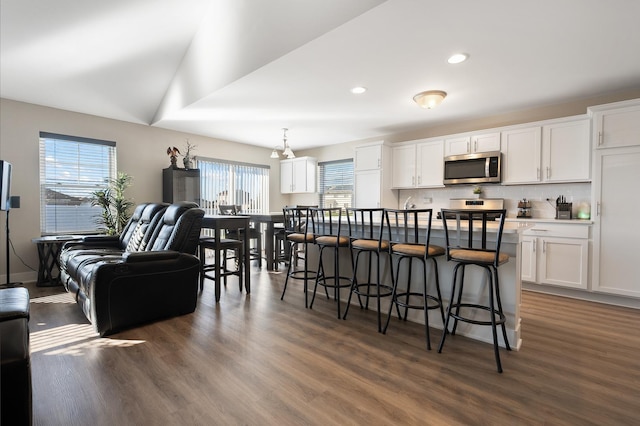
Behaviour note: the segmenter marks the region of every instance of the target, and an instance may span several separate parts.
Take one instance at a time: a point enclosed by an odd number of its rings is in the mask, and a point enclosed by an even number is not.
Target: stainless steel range
[[[461,198],[454,199],[450,199],[449,208],[454,209],[476,209],[493,210],[504,209],[504,199],[498,198],[475,198],[471,199]],[[437,212],[437,218],[441,220],[441,212]]]

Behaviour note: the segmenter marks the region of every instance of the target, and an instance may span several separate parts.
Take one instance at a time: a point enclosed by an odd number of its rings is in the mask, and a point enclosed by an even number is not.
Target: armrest
[[[95,235],[97,236],[84,236],[81,240],[65,242],[63,249],[67,249],[73,247],[100,248],[101,247],[110,248],[112,247],[119,248],[120,244],[119,236]]]
[[[81,242],[87,243],[100,242],[110,243],[118,241],[120,237],[117,235],[95,235],[91,236],[86,236],[82,238]]]
[[[123,254],[123,259],[124,263],[128,263],[147,262],[164,260],[175,259],[180,256],[180,252],[168,250],[164,250],[162,251],[134,252],[127,252]]]

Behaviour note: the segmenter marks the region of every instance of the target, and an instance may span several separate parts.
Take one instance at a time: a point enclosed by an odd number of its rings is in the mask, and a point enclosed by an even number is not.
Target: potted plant
[[[473,194],[474,194],[476,198],[480,198],[482,194],[482,188],[479,186],[475,186],[473,190]]]
[[[98,190],[93,192],[91,202],[92,206],[98,206],[102,208],[101,214],[96,221],[101,228],[104,229],[107,235],[119,235],[131,216],[129,210],[133,204],[133,202],[125,198],[124,192],[131,184],[131,176],[125,173],[119,172],[115,179],[110,180],[109,185],[106,189]]]
[[[192,169],[193,167],[193,158],[191,155],[191,151],[195,149],[197,145],[191,145],[188,139],[187,138],[186,144],[187,148],[186,149],[186,153],[184,154],[183,163],[186,170]]]

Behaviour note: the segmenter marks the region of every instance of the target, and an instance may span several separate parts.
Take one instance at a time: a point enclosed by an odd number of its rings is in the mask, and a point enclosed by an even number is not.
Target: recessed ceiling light
[[[458,53],[453,55],[448,59],[448,63],[453,64],[457,64],[465,61],[470,56],[467,54],[462,53]]]
[[[361,94],[367,91],[367,89],[366,88],[361,86],[356,86],[358,87],[354,87],[351,89],[351,93],[356,94]]]

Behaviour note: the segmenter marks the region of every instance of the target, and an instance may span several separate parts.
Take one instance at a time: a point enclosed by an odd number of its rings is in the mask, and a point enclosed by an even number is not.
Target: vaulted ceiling
[[[88,1],[2,0],[0,4],[0,96],[15,100],[271,148],[281,143],[283,126],[289,128],[288,136],[294,150],[375,137],[441,124],[565,102],[640,87],[640,2],[633,0],[542,0],[531,2],[500,0],[136,0]],[[419,108],[411,98],[418,92],[434,89],[446,91],[449,95],[439,107],[429,110]],[[447,64],[447,57],[456,52],[468,53],[470,59],[458,65]],[[356,85],[368,88],[364,94],[354,95],[349,90]]]

